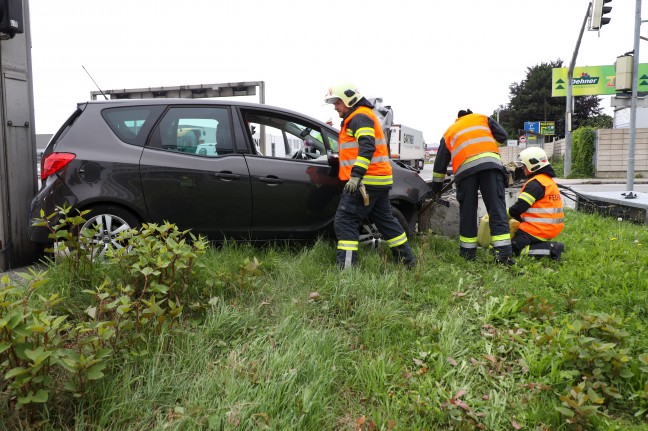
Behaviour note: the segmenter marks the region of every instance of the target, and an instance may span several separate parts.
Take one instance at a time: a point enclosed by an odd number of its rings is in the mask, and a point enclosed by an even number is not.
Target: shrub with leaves
[[[0,385],[0,400],[17,410],[25,408],[32,419],[36,411],[33,405],[44,404],[61,387],[80,398],[88,382],[103,377],[103,373],[110,350],[104,348],[103,342],[95,342],[97,335],[96,329],[92,323],[84,322],[72,323],[67,321],[68,316],[55,314],[51,311],[61,299],[57,293],[47,297],[41,296],[38,291],[46,281],[43,273],[22,274],[29,283],[24,287],[14,285],[6,275],[0,283],[0,375],[4,375],[4,381]]]
[[[567,423],[583,424],[588,422],[590,418],[601,412],[628,408],[625,402],[633,384],[646,379],[633,372],[633,341],[620,318],[603,313],[595,313],[590,315],[582,315],[579,320],[567,325],[567,330],[561,339],[563,352],[561,366],[579,380],[576,385],[567,388],[567,392],[559,396],[562,404],[557,410],[566,417]]]
[[[571,177],[578,178],[590,178],[594,176],[593,158],[595,146],[595,138],[596,130],[590,127],[580,127],[574,132],[573,137],[572,162],[572,170]]]

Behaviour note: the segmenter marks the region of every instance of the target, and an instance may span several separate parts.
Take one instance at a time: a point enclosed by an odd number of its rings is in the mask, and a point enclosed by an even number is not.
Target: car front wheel
[[[363,222],[360,229],[359,244],[367,246],[376,247],[385,240],[373,221],[369,218]],[[409,239],[411,236],[413,231],[402,212],[397,208],[392,206],[392,213],[403,229]]]

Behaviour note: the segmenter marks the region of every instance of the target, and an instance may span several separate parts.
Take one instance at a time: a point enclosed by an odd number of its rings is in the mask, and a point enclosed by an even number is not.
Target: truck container
[[[417,130],[407,126],[399,124],[392,124],[390,128],[389,141],[390,156],[392,159],[399,160],[412,167],[418,169],[423,169],[425,160],[425,148],[422,131]]]

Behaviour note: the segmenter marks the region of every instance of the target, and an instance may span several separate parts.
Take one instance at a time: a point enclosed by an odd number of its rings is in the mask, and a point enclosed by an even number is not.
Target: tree
[[[515,82],[510,85],[509,103],[505,106],[500,105],[499,110],[500,123],[511,136],[517,136],[520,130],[522,130],[526,121],[556,121],[563,120],[565,116],[566,97],[551,97],[552,79],[552,69],[563,67],[563,61],[559,59],[548,63],[543,63],[527,68],[526,78],[519,83]],[[580,124],[592,118],[601,116],[602,109],[599,105],[602,99],[597,96],[579,96],[575,97],[573,118]]]

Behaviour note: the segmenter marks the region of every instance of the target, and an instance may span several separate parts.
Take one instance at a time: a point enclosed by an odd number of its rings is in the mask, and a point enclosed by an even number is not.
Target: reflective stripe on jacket
[[[542,240],[548,240],[552,239],[562,231],[564,227],[564,212],[560,192],[554,180],[548,175],[540,173],[534,176],[527,181],[520,191],[520,198],[528,202],[531,206],[521,216],[522,221],[519,227],[519,229]],[[531,180],[536,180],[544,186],[545,190],[544,197],[537,201],[528,193],[523,193],[527,185]]]
[[[492,162],[501,163],[501,158],[499,154],[498,144],[493,135],[488,123],[488,118],[480,114],[469,114],[457,119],[454,124],[448,128],[444,135],[444,139],[448,150],[451,154],[453,172],[455,176],[465,170],[482,163]]]
[[[351,170],[355,164],[363,167],[367,170],[362,180],[365,185],[378,186],[390,186],[393,184],[392,173],[388,149],[381,125],[371,109],[365,106],[361,106],[354,110],[344,121],[339,134],[339,159],[340,165],[338,178],[344,181],[350,179]],[[371,161],[362,157],[358,157],[358,151],[359,147],[358,140],[360,136],[369,134],[375,138],[375,149]],[[369,128],[360,128],[354,131],[348,129],[348,125],[351,119],[358,114],[363,114],[372,119],[374,125],[372,130]]]

